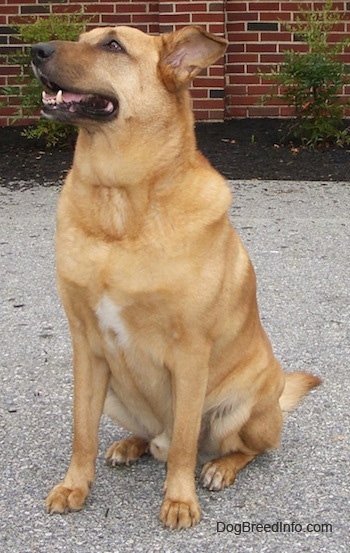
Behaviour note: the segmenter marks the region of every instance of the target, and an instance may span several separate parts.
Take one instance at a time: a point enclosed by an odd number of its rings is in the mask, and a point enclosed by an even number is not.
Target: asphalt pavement
[[[59,191],[57,186],[39,187],[35,183],[21,182],[0,188],[0,380],[0,552],[5,553],[147,553],[199,552],[338,553],[349,551],[349,494],[350,490],[349,409],[349,361],[350,183],[232,181],[235,201],[231,214],[252,258],[257,274],[261,317],[279,358],[286,370],[305,370],[321,376],[324,384],[311,393],[286,421],[280,449],[261,456],[240,473],[234,486],[222,492],[210,492],[197,486],[203,513],[201,523],[188,531],[172,532],[163,528],[158,520],[165,469],[152,458],[144,458],[132,467],[110,468],[105,465],[103,455],[110,442],[125,434],[104,417],[101,423],[97,478],[85,509],[79,513],[50,516],[45,513],[44,502],[47,492],[65,473],[70,455],[72,423],[72,381],[70,340],[67,325],[55,286],[54,240],[55,206]]]

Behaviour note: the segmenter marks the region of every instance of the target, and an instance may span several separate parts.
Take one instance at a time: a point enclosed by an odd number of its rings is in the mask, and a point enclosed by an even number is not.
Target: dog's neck
[[[73,167],[67,179],[67,184],[74,199],[74,210],[80,221],[84,220],[87,233],[92,234],[99,233],[112,239],[136,236],[143,227],[143,221],[158,218],[165,218],[165,213],[170,216],[171,207],[175,194],[178,202],[186,208],[188,201],[187,195],[195,193],[189,189],[189,176],[197,165],[203,166],[203,156],[197,151],[192,113],[187,111],[186,117],[177,118],[171,117],[165,120],[156,122],[148,129],[142,129],[142,133],[137,133],[133,136],[124,132],[116,133],[116,144],[109,142],[111,134],[99,129],[95,132],[81,130],[78,138]],[[150,218],[150,209],[154,210]],[[158,127],[163,131],[156,132]]]
[[[178,103],[173,113],[158,113],[153,117],[137,120],[132,118],[96,126],[96,129],[81,129],[78,137],[75,154],[75,162],[73,166],[75,178],[86,186],[100,186],[118,189],[128,189],[129,193],[138,192],[141,187],[171,179],[171,173],[177,170],[181,171],[181,167],[192,160],[196,153],[196,143],[194,131],[194,121],[189,102],[188,92],[184,91],[183,96]]]

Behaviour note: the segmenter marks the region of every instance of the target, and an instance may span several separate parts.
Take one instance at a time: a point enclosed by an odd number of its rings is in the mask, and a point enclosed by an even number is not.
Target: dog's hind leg
[[[212,490],[220,490],[232,484],[235,480],[238,471],[243,468],[259,454],[267,450],[277,447],[279,443],[283,419],[281,410],[277,399],[273,405],[266,404],[262,407],[261,405],[257,406],[252,412],[248,420],[237,433],[236,430],[222,439],[220,449],[222,456],[215,459],[205,464],[201,473],[201,479],[203,486]]]
[[[243,453],[235,452],[234,453],[230,453],[207,463],[204,466],[201,473],[201,480],[203,487],[207,488],[211,491],[216,490],[221,490],[234,483],[237,472],[243,468],[247,464],[254,459],[255,455],[248,455]]]
[[[149,445],[148,441],[142,438],[131,436],[131,437],[114,442],[108,449],[105,455],[105,458],[108,465],[114,466],[122,464],[130,465],[138,460],[143,455],[149,451]]]

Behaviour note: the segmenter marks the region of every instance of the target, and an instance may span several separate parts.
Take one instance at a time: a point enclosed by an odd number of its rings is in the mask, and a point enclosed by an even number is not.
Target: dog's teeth
[[[58,104],[62,104],[63,102],[63,94],[62,90],[59,90],[56,96],[56,103]]]
[[[46,91],[43,91],[42,94],[42,102],[46,105],[56,104],[55,99],[51,98],[49,94],[48,95]]]

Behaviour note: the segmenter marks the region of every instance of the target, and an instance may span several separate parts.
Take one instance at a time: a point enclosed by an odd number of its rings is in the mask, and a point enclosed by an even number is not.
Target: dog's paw
[[[236,475],[236,470],[234,466],[227,466],[227,463],[221,463],[219,459],[208,462],[205,464],[201,472],[200,480],[201,480],[203,487],[207,488],[211,491],[218,491],[223,489],[231,485],[235,481]]]
[[[144,454],[148,451],[149,445],[147,441],[140,438],[135,437],[131,437],[113,443],[106,452],[105,457],[107,464],[113,466],[124,464],[129,465],[135,462]]]
[[[58,484],[50,492],[46,500],[46,509],[49,514],[62,514],[74,511],[78,511],[82,509],[89,491],[88,489],[79,488],[77,487],[73,489],[66,487],[62,484]]]
[[[176,501],[165,499],[161,507],[160,516],[160,520],[162,521],[163,525],[173,530],[179,530],[183,528],[188,528],[193,526],[199,522],[201,511],[197,500],[187,501],[188,502]]]

